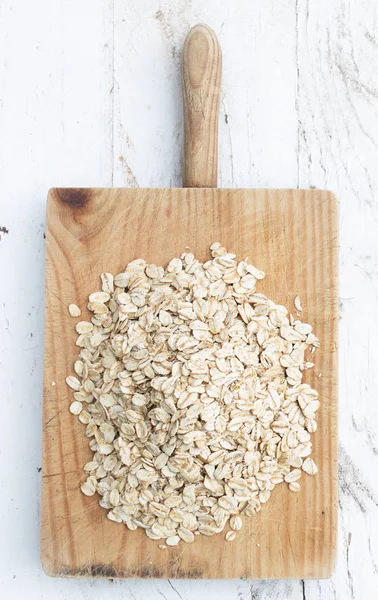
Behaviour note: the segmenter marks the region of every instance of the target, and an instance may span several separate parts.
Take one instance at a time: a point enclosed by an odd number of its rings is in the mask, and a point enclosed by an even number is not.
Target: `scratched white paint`
[[[0,517],[0,592],[2,598],[57,599],[162,599],[292,600],[373,599],[378,585],[378,479],[378,401],[378,8],[375,0],[240,0],[234,3],[227,0],[80,0],[2,0],[0,7],[0,223],[0,368],[1,372]],[[39,502],[41,451],[41,405],[43,342],[43,280],[45,200],[49,186],[181,186],[182,112],[180,92],[179,52],[190,25],[205,21],[217,31],[223,50],[223,77],[219,145],[220,187],[315,187],[333,189],[340,199],[340,509],[338,564],[332,580],[299,582],[199,581],[83,581],[48,579],[39,566]]]

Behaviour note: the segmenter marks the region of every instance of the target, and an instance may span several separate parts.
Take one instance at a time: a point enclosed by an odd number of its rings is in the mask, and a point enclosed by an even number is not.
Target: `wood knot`
[[[75,209],[80,209],[85,208],[88,203],[90,199],[90,191],[85,188],[56,188],[56,194],[60,202],[68,205]]]

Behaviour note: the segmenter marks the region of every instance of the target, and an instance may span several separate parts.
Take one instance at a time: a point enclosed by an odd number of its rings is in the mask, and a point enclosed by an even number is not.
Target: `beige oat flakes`
[[[299,296],[296,296],[294,300],[294,305],[297,311],[302,312],[302,309],[301,300]]]
[[[303,463],[302,468],[303,471],[310,475],[315,475],[318,471],[317,465],[315,463],[312,458],[308,458],[307,457]]]
[[[300,483],[296,481],[297,482],[293,482],[289,483],[289,489],[293,492],[299,492],[300,490]]]
[[[285,481],[291,491],[299,492],[302,471],[314,475],[318,469],[310,457],[312,451],[311,434],[316,431],[316,414],[319,407],[318,393],[302,380],[304,372],[315,365],[306,360],[306,352],[312,352],[320,345],[310,326],[293,317],[284,306],[277,304],[255,289],[264,274],[246,259],[240,261],[217,242],[211,246],[212,259],[202,263],[189,251],[171,260],[166,268],[137,259],[128,264],[122,274],[101,274],[101,289],[90,294],[88,301],[89,320],[76,323],[78,357],[74,365],[74,373],[65,380],[74,392],[70,410],[83,423],[93,457],[84,467],[87,478],[80,488],[87,497],[97,493],[109,519],[125,525],[131,530],[142,528],[150,539],[163,541],[159,548],[193,542],[196,535],[216,536],[229,524],[226,540],[233,541],[245,518],[255,515],[270,498],[275,486]],[[70,313],[80,317],[80,309],[70,304]],[[294,306],[301,311],[298,297]]]
[[[81,313],[80,308],[75,304],[70,304],[68,308],[69,313],[71,317],[75,318],[80,317]]]

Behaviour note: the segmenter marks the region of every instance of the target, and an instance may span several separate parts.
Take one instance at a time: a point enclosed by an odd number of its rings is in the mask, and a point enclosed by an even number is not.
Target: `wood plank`
[[[111,184],[112,158],[111,135],[111,103],[112,71],[107,43],[111,42],[112,28],[111,0],[84,0],[79,3],[68,0],[37,0],[33,2],[0,1],[0,175],[1,187],[0,210],[0,353],[1,405],[6,426],[1,435],[0,475],[2,490],[0,504],[1,526],[0,559],[0,596],[8,599],[27,596],[31,599],[72,597],[70,591],[56,588],[56,583],[43,575],[39,557],[42,426],[42,393],[43,361],[45,228],[46,194],[52,184],[74,186],[105,186]],[[5,461],[4,448],[13,448]]]
[[[296,17],[294,3],[269,0],[254,3],[252,11],[249,0],[238,10],[230,5],[220,10],[219,0],[166,1],[152,0],[136,9],[133,3],[115,0],[114,113],[114,185],[118,187],[178,187],[182,185],[183,117],[180,65],[181,53],[186,35],[191,27],[198,23],[206,23],[215,31],[222,49],[222,88],[219,119],[219,165],[218,186],[223,188],[246,187],[296,187],[298,183],[298,116],[296,112],[297,77],[296,54]]]
[[[340,211],[339,376],[340,380],[339,457],[339,514],[337,567],[331,580],[319,582],[305,582],[305,600],[336,600],[340,598],[369,598],[377,595],[378,575],[378,478],[371,473],[378,471],[378,407],[377,398],[378,376],[378,321],[377,317],[378,297],[377,273],[378,257],[377,229],[378,225],[378,126],[377,93],[378,88],[377,3],[373,1],[344,0],[312,2],[297,2],[297,12],[299,161],[299,186],[332,189],[340,200]]]
[[[337,501],[337,204],[331,193],[312,190],[278,190],[97,189],[93,190],[51,190],[47,210],[46,299],[42,524],[41,540],[43,565],[47,574],[61,576],[230,578],[319,578],[331,575],[335,560]],[[268,274],[260,290],[290,308],[295,294],[301,295],[305,319],[310,321],[321,341],[314,372],[306,374],[306,380],[318,388],[322,402],[319,414],[319,428],[314,437],[314,458],[321,472],[314,478],[304,477],[301,493],[295,496],[282,486],[275,490],[270,501],[256,518],[247,520],[235,543],[225,543],[223,535],[195,540],[194,544],[162,551],[140,531],[130,532],[123,526],[110,522],[94,497],[84,497],[79,490],[83,464],[91,457],[83,427],[68,411],[71,394],[64,381],[76,357],[74,322],[68,315],[67,306],[74,301],[84,308],[89,293],[96,289],[101,271],[117,272],[137,256],[161,265],[190,247],[201,260],[208,257],[208,246],[217,239],[240,256],[247,255]]]

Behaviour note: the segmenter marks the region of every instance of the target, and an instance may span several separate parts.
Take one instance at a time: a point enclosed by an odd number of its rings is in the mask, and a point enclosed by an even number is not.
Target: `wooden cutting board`
[[[198,189],[52,189],[48,196],[46,246],[46,297],[41,550],[43,569],[51,576],[208,578],[323,578],[331,575],[335,562],[337,513],[337,290],[338,225],[337,203],[331,192],[314,190],[216,190],[217,154],[217,126],[220,74],[220,52],[215,36],[207,27],[199,26],[189,33],[184,51],[185,149],[185,183]],[[303,476],[300,494],[293,494],[284,484],[275,489],[270,500],[255,518],[244,518],[244,526],[233,543],[226,542],[222,534],[209,538],[200,535],[193,544],[183,544],[163,551],[140,530],[134,532],[107,519],[105,511],[98,506],[98,497],[84,497],[78,486],[84,479],[83,466],[91,457],[83,426],[68,411],[72,394],[65,382],[77,355],[75,321],[69,316],[67,308],[72,301],[81,307],[85,319],[88,294],[98,288],[100,272],[120,272],[129,261],[139,257],[163,265],[189,247],[201,261],[209,258],[209,245],[218,240],[241,258],[248,257],[268,274],[258,289],[294,312],[293,299],[299,294],[303,307],[303,320],[312,323],[322,345],[315,355],[316,367],[306,373],[305,380],[318,389],[321,401],[318,431],[313,435],[314,459],[320,470],[315,477]]]

